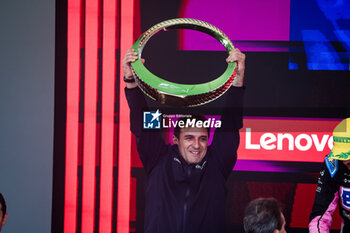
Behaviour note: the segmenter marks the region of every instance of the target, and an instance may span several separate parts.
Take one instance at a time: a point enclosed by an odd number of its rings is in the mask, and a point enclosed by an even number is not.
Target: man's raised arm
[[[245,58],[246,56],[239,49],[235,48],[231,50],[229,55],[226,60],[228,62],[237,62],[237,73],[231,88],[221,97],[225,99],[225,106],[223,110],[221,121],[222,121],[222,127],[217,129],[215,133],[212,148],[215,154],[215,158],[218,162],[225,177],[227,178],[234,166],[237,159],[237,151],[240,141],[239,130],[243,125],[243,101],[245,89],[244,84]]]
[[[132,49],[129,49],[123,59],[122,65],[124,72],[124,80],[126,84],[125,92],[128,103],[130,110],[130,127],[132,132],[136,137],[136,142],[139,155],[142,162],[145,168],[147,173],[151,171],[154,166],[158,161],[161,155],[164,154],[164,150],[166,150],[166,146],[162,138],[160,132],[146,132],[143,128],[143,111],[146,110],[147,106],[144,95],[137,85],[133,78],[133,76],[130,64],[134,61],[138,59],[136,52]]]

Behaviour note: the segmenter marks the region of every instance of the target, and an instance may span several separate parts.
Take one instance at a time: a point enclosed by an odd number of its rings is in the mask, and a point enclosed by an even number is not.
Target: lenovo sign
[[[241,143],[238,152],[238,158],[248,160],[263,160],[284,161],[307,162],[321,162],[324,158],[325,155],[329,153],[333,146],[333,141],[332,132],[334,128],[341,120],[300,119],[280,118],[244,118],[244,127],[241,131]]]
[[[312,146],[316,146],[315,147],[317,151],[324,151],[326,144],[331,151],[333,145],[333,141],[331,136],[326,134],[322,135],[322,139],[319,139],[317,134],[309,134],[311,135],[305,133],[299,134],[294,138],[293,134],[287,133],[280,133],[276,134],[272,133],[265,133],[260,136],[259,144],[253,144],[251,141],[251,128],[246,128],[246,149],[259,149],[272,150],[276,149],[281,151],[285,149],[292,151],[297,150],[302,151],[306,151],[310,150]],[[283,142],[286,141],[286,143]]]

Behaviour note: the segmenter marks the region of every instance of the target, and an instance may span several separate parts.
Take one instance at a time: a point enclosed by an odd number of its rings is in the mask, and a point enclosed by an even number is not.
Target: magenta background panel
[[[193,18],[205,21],[219,28],[233,41],[289,41],[290,23],[290,0],[236,0],[218,0],[214,1],[208,0],[183,0],[179,17],[189,18]],[[202,33],[192,30],[182,30],[180,33],[180,49],[189,50],[224,50],[224,47],[214,39]],[[251,49],[248,43],[241,49],[245,51],[266,51],[265,46],[253,46]]]

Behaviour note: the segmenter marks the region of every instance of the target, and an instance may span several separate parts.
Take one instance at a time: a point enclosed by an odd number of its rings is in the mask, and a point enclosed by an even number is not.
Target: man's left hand
[[[228,57],[226,58],[226,62],[237,62],[237,71],[236,76],[232,84],[232,86],[238,87],[242,87],[244,83],[244,77],[245,65],[245,61],[246,55],[241,52],[238,48],[233,48],[230,52]]]

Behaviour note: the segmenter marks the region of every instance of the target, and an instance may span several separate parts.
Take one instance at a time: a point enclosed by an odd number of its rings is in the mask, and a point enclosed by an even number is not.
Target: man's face
[[[345,166],[350,170],[350,160],[344,160],[342,161]]]
[[[0,232],[2,228],[2,226],[6,223],[7,217],[7,213],[3,213],[2,209],[2,205],[0,203]]]
[[[207,151],[208,141],[208,132],[206,128],[189,127],[187,128],[182,128],[180,131],[179,138],[173,136],[173,143],[178,145],[178,146],[180,153],[184,159],[188,164],[193,164],[200,163],[204,157]]]

